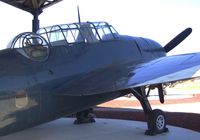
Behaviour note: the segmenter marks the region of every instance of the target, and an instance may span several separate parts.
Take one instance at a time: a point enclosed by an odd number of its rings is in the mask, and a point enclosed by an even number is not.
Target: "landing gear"
[[[140,102],[143,108],[144,112],[147,117],[147,122],[148,130],[146,130],[145,134],[148,135],[154,135],[164,133],[169,131],[167,127],[166,129],[166,119],[165,115],[163,111],[158,109],[152,110],[151,106],[147,98],[146,92],[145,91],[145,87],[139,87],[137,88],[124,90],[120,92],[125,93],[133,93],[133,94]],[[159,87],[158,86],[159,90],[159,95],[160,95],[164,95],[161,92],[161,88]],[[164,97],[162,96],[161,101],[162,102],[164,102]],[[148,92],[147,94],[149,94]]]
[[[148,115],[148,119],[147,123],[148,127],[148,131],[147,129],[145,133],[147,135],[154,135],[159,134],[164,132],[168,132],[169,131],[167,127],[166,129],[166,119],[165,115],[163,111],[158,109],[154,109],[156,110],[152,110],[150,114]]]
[[[93,114],[93,110],[91,107],[90,109],[84,110],[80,112],[76,113],[76,121],[75,119],[74,124],[78,124],[89,123],[94,123],[95,121],[94,116],[95,118],[94,112]]]

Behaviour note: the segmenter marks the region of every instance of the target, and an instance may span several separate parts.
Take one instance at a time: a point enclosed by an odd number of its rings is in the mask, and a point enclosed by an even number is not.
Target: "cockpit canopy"
[[[48,58],[50,49],[49,48],[48,43],[43,37],[38,34],[31,32],[26,32],[18,35],[13,39],[10,42],[7,47],[10,48],[16,48],[17,51],[24,56],[32,60],[37,61],[43,61],[47,59]]]
[[[50,50],[49,46],[63,46],[68,47],[74,44],[79,43],[96,43],[106,41],[110,41],[115,40],[119,36],[115,29],[112,26],[105,22],[87,22],[83,23],[76,23],[68,24],[56,25],[44,28],[38,29],[37,33],[29,32],[22,33],[18,35],[13,39],[11,41],[7,47],[12,49],[15,48],[19,53],[28,58],[35,61],[43,61],[47,60],[48,56],[49,56]]]
[[[85,22],[83,23],[77,23],[67,24],[57,25],[39,29],[37,33],[44,37],[48,41],[51,46],[63,45],[75,43],[83,43],[81,42],[88,43],[94,43],[102,41],[107,41],[116,39],[118,37],[118,33],[116,31],[112,26],[105,22]]]

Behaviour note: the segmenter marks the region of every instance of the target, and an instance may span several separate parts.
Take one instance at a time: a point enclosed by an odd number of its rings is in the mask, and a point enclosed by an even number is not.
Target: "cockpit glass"
[[[12,40],[11,41],[7,47],[10,48],[14,49],[14,48],[21,54],[27,58],[28,58],[34,61],[43,61],[47,60],[49,56],[50,50],[49,46],[67,46],[65,47],[73,46],[73,44],[80,43],[95,43],[114,40],[118,38],[118,34],[114,28],[112,26],[105,22],[83,22],[79,23],[65,24],[60,25],[56,25],[38,29],[37,33],[29,32],[22,33],[18,35]]]
[[[116,31],[112,26],[105,22],[82,22],[84,23],[79,23],[65,24],[52,26],[39,29],[37,32],[39,34],[45,38],[51,46],[61,46],[59,45],[65,46],[63,45],[68,46],[68,44],[79,43],[94,43],[102,41],[108,41],[116,39],[118,37],[118,33]]]
[[[9,43],[8,48],[15,48],[19,53],[28,58],[35,61],[44,61],[48,58],[50,50],[49,49],[48,42],[41,36],[35,33],[30,32],[26,32],[18,35]]]

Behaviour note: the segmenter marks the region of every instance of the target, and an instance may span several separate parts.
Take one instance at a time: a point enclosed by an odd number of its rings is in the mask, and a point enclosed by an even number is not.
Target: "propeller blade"
[[[186,29],[179,34],[168,43],[164,46],[165,51],[168,52],[172,50],[174,48],[180,43],[187,37],[191,34],[192,30],[192,28],[188,28]]]

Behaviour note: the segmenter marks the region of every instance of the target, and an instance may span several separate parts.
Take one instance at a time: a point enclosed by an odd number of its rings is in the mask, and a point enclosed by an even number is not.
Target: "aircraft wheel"
[[[147,123],[148,127],[148,130],[144,133],[148,135],[152,135],[159,134],[164,132],[168,132],[168,129],[166,127],[166,117],[163,111],[158,109],[153,110],[150,114],[149,114]]]

